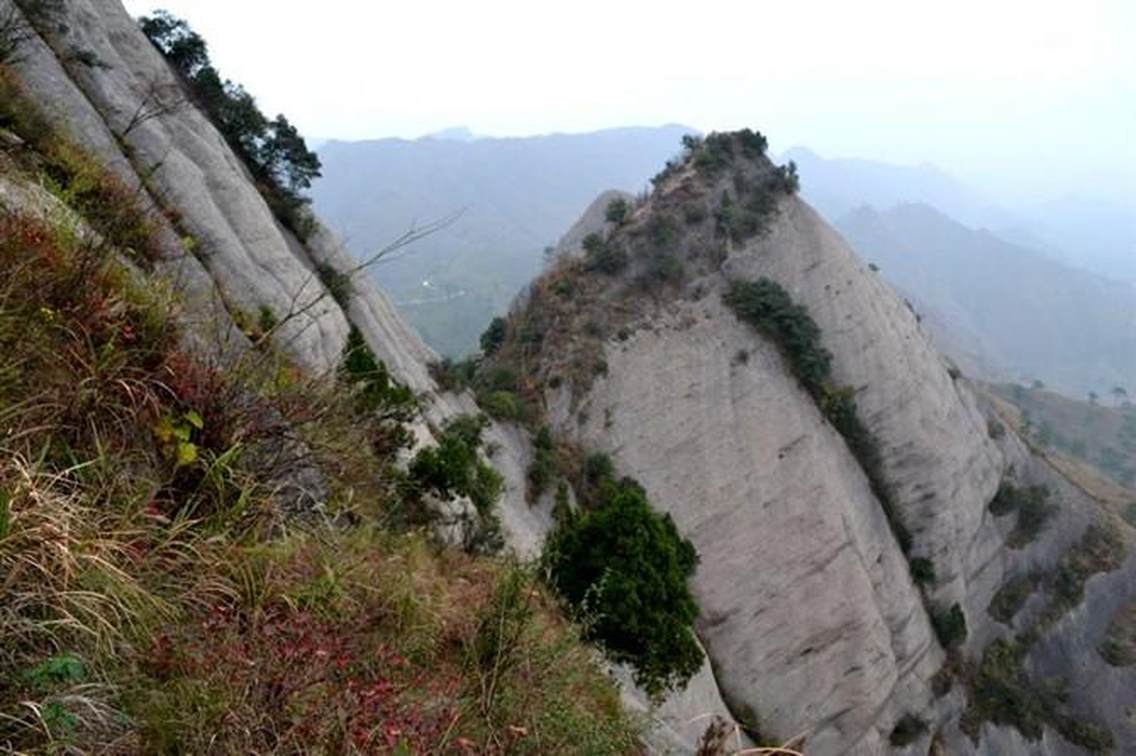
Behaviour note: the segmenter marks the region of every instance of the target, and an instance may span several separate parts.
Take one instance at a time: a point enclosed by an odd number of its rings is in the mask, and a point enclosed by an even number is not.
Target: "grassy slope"
[[[1033,440],[1045,447],[1057,449],[1102,471],[1119,484],[1131,488],[1136,486],[1136,405],[1116,406],[1112,397],[1092,403],[1070,399],[1054,392],[1011,385],[991,386],[993,393],[1016,407],[1022,415],[1023,423],[1028,422],[1028,433]]]
[[[431,544],[424,533],[388,528],[390,512],[411,503],[404,476],[396,470],[390,425],[360,413],[349,391],[307,379],[279,356],[259,349],[223,366],[183,349],[176,324],[177,297],[122,264],[121,249],[147,250],[152,226],[134,199],[23,102],[9,73],[1,71],[0,124],[29,142],[1,164],[6,177],[42,183],[101,233],[96,238],[63,212],[46,219],[11,213],[0,216],[0,592],[0,750],[35,752],[447,752],[637,752],[637,732],[576,634],[526,572],[505,562],[446,551]],[[262,463],[264,452],[299,442],[324,474],[339,527],[302,526],[281,516],[280,471]]]

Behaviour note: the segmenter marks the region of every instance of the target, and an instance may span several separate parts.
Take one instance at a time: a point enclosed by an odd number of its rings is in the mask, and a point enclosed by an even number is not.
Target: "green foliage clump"
[[[1045,709],[1023,669],[1026,647],[1012,640],[997,639],[987,647],[971,685],[970,701],[962,723],[964,730],[976,735],[978,726],[985,720],[1001,725],[1013,726],[1029,740],[1040,739],[1045,718]]]
[[[954,648],[965,640],[968,633],[965,615],[960,605],[956,602],[948,609],[936,609],[932,611],[932,624],[941,646],[946,649]]]
[[[353,291],[351,276],[338,270],[329,264],[320,264],[315,267],[317,276],[332,298],[345,312],[348,308]]]
[[[724,170],[730,163],[734,155],[734,142],[733,135],[729,133],[711,133],[692,149],[694,168],[703,174],[713,174]]]
[[[904,747],[916,741],[927,729],[926,723],[918,716],[908,713],[903,716],[896,724],[889,736],[889,741],[892,746],[899,747]]]
[[[25,673],[25,679],[33,687],[37,689],[47,689],[59,685],[72,685],[83,682],[87,675],[86,668],[82,660],[73,653],[63,653],[46,659]]]
[[[447,357],[429,365],[429,371],[431,375],[443,391],[461,391],[472,386],[475,380],[480,361],[476,359],[467,359],[456,362]]]
[[[617,198],[609,203],[605,211],[605,218],[607,222],[619,225],[623,224],[626,220],[630,211],[630,206],[626,200],[622,198]]]
[[[556,464],[555,447],[551,429],[547,426],[542,426],[533,439],[533,459],[528,468],[527,475],[529,484],[528,495],[531,500],[537,499],[551,484],[556,474]]]
[[[1111,733],[1079,716],[1070,716],[1062,710],[1067,697],[1062,679],[1048,680],[1040,686],[1030,680],[1024,668],[1027,647],[1017,640],[997,639],[987,647],[977,670],[971,675],[969,704],[960,721],[961,728],[976,742],[981,723],[987,721],[1017,729],[1028,741],[1040,740],[1045,726],[1052,726],[1067,740],[1094,753],[1108,752],[1115,746]]]
[[[773,280],[763,277],[755,281],[734,281],[723,299],[739,318],[748,323],[776,344],[788,362],[790,370],[813,399],[834,428],[842,435],[867,476],[873,491],[883,507],[898,543],[906,555],[912,546],[912,536],[900,518],[883,475],[883,462],[877,441],[860,419],[853,387],[834,387],[831,382],[832,356],[821,344],[821,330],[804,306],[794,302],[786,290]]]
[[[655,249],[662,250],[670,248],[676,243],[678,237],[676,224],[668,215],[656,214],[649,219],[646,228],[648,238]]]
[[[819,396],[831,373],[832,355],[821,345],[821,330],[803,305],[796,304],[786,290],[775,281],[763,277],[755,281],[734,281],[724,297],[725,303],[731,307],[737,316],[774,341],[785,356],[793,373],[810,394]]]
[[[628,479],[618,482],[605,480],[597,507],[581,513],[569,513],[549,538],[544,552],[552,584],[586,622],[585,635],[601,644],[614,661],[630,663],[636,670],[636,679],[652,696],[661,696],[667,689],[682,687],[699,668],[703,660],[691,628],[699,611],[686,585],[699,559],[692,544],[680,536],[670,516],[653,513],[642,487]]]
[[[1118,569],[1123,562],[1126,552],[1123,540],[1112,528],[1098,524],[1093,524],[1087,528],[1080,540],[1069,549],[1059,562],[1048,586],[1052,595],[1050,603],[1042,617],[1042,624],[1054,622],[1068,610],[1080,604],[1083,598],[1085,584],[1093,575]]]
[[[270,333],[275,329],[279,322],[273,309],[267,305],[261,305],[258,310],[258,315],[257,324],[261,335]]]
[[[493,319],[490,324],[480,337],[479,343],[483,354],[487,356],[493,356],[505,341],[507,334],[507,321],[502,317],[498,316]]]
[[[934,584],[936,578],[935,573],[934,566],[931,560],[923,557],[911,558],[909,564],[912,577],[917,584],[922,585]]]
[[[139,20],[141,29],[182,78],[193,97],[253,174],[267,201],[280,219],[303,240],[314,231],[315,225],[309,209],[310,199],[302,194],[320,174],[321,164],[317,155],[309,149],[296,128],[282,114],[270,119],[261,112],[253,97],[241,86],[223,78],[210,61],[207,44],[186,22],[165,11],[160,10]]]
[[[593,233],[588,235],[583,241],[583,246],[585,251],[584,266],[587,271],[596,271],[609,275],[616,275],[628,266],[628,256],[625,250],[619,245],[609,240],[605,240],[598,234]]]
[[[1046,486],[1017,487],[1004,480],[988,507],[991,513],[997,517],[1017,512],[1016,526],[1007,539],[1007,545],[1013,548],[1021,548],[1036,539],[1056,510],[1048,501],[1051,493]]]
[[[1009,625],[1036,588],[1038,581],[1034,575],[1022,575],[1012,579],[999,588],[992,599],[987,610],[991,617],[1004,624]]]
[[[477,393],[477,402],[483,411],[494,419],[511,422],[521,421],[526,415],[524,405],[515,392],[508,390],[498,390],[494,391],[481,391]]]
[[[439,436],[437,446],[420,451],[411,462],[409,469],[411,478],[425,489],[445,498],[468,496],[479,513],[485,515],[490,513],[504,486],[504,481],[499,473],[483,461],[479,455],[483,431],[489,420],[483,416],[463,415],[450,421]]]
[[[413,391],[395,380],[384,363],[377,359],[366,343],[359,329],[352,325],[342,355],[340,371],[342,379],[357,389],[357,404],[361,412],[379,415],[382,419],[403,422],[409,421],[417,411],[417,400]]]
[[[1136,665],[1136,603],[1118,611],[1111,621],[1107,635],[1098,650],[1107,663],[1113,666],[1120,667]]]

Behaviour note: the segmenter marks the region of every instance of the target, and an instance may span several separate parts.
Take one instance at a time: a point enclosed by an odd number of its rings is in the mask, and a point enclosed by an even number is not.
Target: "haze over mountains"
[[[482,330],[542,268],[544,248],[553,244],[600,191],[613,187],[639,192],[666,161],[678,151],[680,137],[693,129],[671,124],[658,128],[624,128],[577,135],[556,135],[511,139],[474,138],[466,129],[453,129],[417,140],[388,139],[365,142],[329,142],[320,149],[324,178],[313,187],[314,206],[331,228],[347,237],[349,249],[360,257],[403,233],[412,226],[461,212],[453,224],[416,244],[411,254],[375,268],[376,277],[428,343],[441,352],[456,356],[472,351]]]
[[[918,308],[939,344],[966,372],[992,380],[1039,380],[1076,398],[1135,382],[1136,375],[1136,255],[1132,255],[1133,214],[1118,205],[1077,198],[1051,204],[1040,222],[1029,208],[1005,209],[933,165],[901,166],[868,160],[828,159],[797,146],[780,157],[797,163],[804,197],[846,236],[848,241]],[[428,343],[443,354],[457,357],[475,350],[480,332],[545,265],[545,252],[603,189],[639,192],[677,149],[687,127],[672,125],[656,128],[623,128],[583,134],[501,139],[476,137],[466,128],[449,129],[414,141],[329,142],[321,148],[325,177],[314,186],[315,207],[361,258],[411,227],[461,211],[452,225],[418,243],[410,254],[376,267],[373,272]]]
[[[1009,207],[994,202],[979,189],[962,183],[933,165],[901,166],[875,161],[852,159],[826,159],[806,148],[795,147],[782,154],[783,160],[793,160],[801,170],[803,194],[830,222],[865,204],[884,209],[903,203],[925,203],[971,228],[988,228],[1000,237],[1076,266],[1118,279],[1136,282],[1136,202],[1097,197],[1089,186],[1084,194],[1073,193],[1041,204]]]
[[[865,205],[835,220],[836,227],[867,262],[877,265],[882,276],[931,315],[927,324],[940,343],[968,373],[1027,382],[1035,378],[1082,399],[1090,391],[1104,393],[1113,386],[1127,384],[1136,374],[1136,287],[1072,267],[1001,239],[986,230],[972,230],[926,204],[903,204],[881,212]]]

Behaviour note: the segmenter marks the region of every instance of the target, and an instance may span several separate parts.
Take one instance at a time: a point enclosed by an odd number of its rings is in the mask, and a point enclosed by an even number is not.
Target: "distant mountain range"
[[[1066,265],[1026,248],[1006,242],[988,231],[970,229],[926,204],[903,204],[881,211],[865,206],[841,216],[834,224],[865,261],[877,265],[885,278],[929,315],[928,324],[944,351],[957,359],[967,371],[991,378],[1031,381],[1036,378],[1072,396],[1085,397],[1090,390],[1103,394],[1119,384],[1127,388],[1136,376],[1136,287]]]
[[[1000,237],[1078,267],[1136,284],[1136,202],[1122,203],[1074,195],[1037,205],[1006,208],[931,165],[901,166],[868,160],[823,158],[805,147],[795,147],[782,154],[782,159],[796,162],[802,179],[802,195],[831,222],[866,204],[883,210],[898,204],[917,203],[929,205],[972,229],[986,228]]]
[[[543,249],[554,244],[600,192],[612,188],[640,192],[668,159],[679,151],[681,136],[694,130],[677,124],[654,128],[622,128],[583,134],[511,138],[476,138],[466,129],[451,129],[413,141],[394,139],[360,142],[326,142],[319,151],[324,173],[312,190],[316,210],[332,228],[346,237],[349,248],[360,258],[416,225],[460,212],[460,217],[445,229],[417,243],[406,257],[375,267],[374,275],[429,344],[442,353],[457,356],[474,350],[481,331],[543,267]]]
[[[1136,269],[1125,276],[1126,217],[1121,207],[1083,200],[1054,203],[1039,222],[1036,208],[1004,208],[932,165],[900,166],[865,160],[825,158],[798,146],[779,156],[797,163],[804,197],[840,230],[865,259],[880,266],[882,275],[911,299],[940,345],[969,374],[992,380],[1040,380],[1075,398],[1121,385],[1136,393]],[[476,349],[479,334],[543,268],[545,255],[602,190],[638,192],[679,148],[681,137],[695,129],[671,125],[655,128],[624,128],[582,134],[500,139],[477,136],[463,127],[447,129],[416,140],[387,139],[363,142],[327,142],[320,150],[325,175],[314,187],[315,208],[361,258],[414,226],[461,211],[454,223],[416,244],[408,255],[376,267],[373,272],[429,344],[445,355],[460,356]],[[1081,259],[1087,271],[1069,263]]]

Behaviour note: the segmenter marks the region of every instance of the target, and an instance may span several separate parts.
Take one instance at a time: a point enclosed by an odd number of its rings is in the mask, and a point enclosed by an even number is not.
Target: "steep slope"
[[[671,515],[702,556],[692,585],[702,612],[697,627],[726,700],[737,719],[776,741],[807,734],[809,754],[878,753],[903,742],[922,754],[944,744],[957,753],[1077,753],[1100,732],[1076,732],[1071,711],[1087,714],[1119,743],[1132,741],[1130,668],[1113,668],[1095,652],[1112,618],[1133,601],[1134,558],[1123,556],[1130,531],[1004,429],[992,432],[986,407],[933,349],[916,316],[807,205],[790,195],[794,181],[758,153],[759,136],[742,133],[689,142],[686,160],[660,173],[653,196],[582,259],[565,259],[534,284],[509,323],[509,335],[493,364],[518,371],[522,395],[572,447],[610,453],[619,471],[640,481],[655,506]],[[1041,704],[1060,734],[997,708],[986,699],[990,642],[1008,633],[987,609],[1013,577],[1068,568],[1085,579],[1099,571],[1109,575],[1089,582],[1084,609],[1069,615],[1060,591],[1040,576],[1037,601],[1053,612],[1043,623],[1036,611],[1015,628],[1027,638],[1021,669],[1067,678],[1071,702]],[[821,383],[806,379],[795,343],[751,327],[732,311],[737,282],[771,281],[814,319],[831,359],[830,373]],[[1003,490],[1045,485],[1060,503],[1047,521],[1026,535],[993,502]],[[1108,559],[1071,568],[1090,521],[1103,521]],[[1085,688],[1090,675],[1098,675],[1121,701]],[[1059,646],[1070,655],[1064,665],[1052,651]]]
[[[900,205],[883,212],[863,207],[840,218],[835,226],[864,259],[879,266],[881,275],[911,298],[917,307],[935,312],[933,335],[949,344],[950,334],[970,335],[961,339],[989,365],[1004,367],[1014,379],[1038,379],[1072,396],[1083,396],[1090,391],[1104,393],[1136,376],[1136,288],[1058,263],[1035,252],[1005,242],[988,232],[969,230],[927,205]],[[997,379],[998,373],[979,376]]]
[[[1131,488],[1136,484],[1136,407],[1126,400],[1126,392],[1119,391],[1110,398],[1091,402],[1076,401],[1040,387],[1030,388],[1015,384],[990,385],[989,390],[999,397],[1013,404],[1020,412],[1025,434],[1042,447],[1052,448],[1090,464],[1123,486]]]
[[[474,511],[471,493],[427,481],[421,469],[440,440],[466,455],[465,469],[486,477],[483,452],[450,425],[476,409],[467,396],[438,396],[426,366],[435,358],[342,249],[322,230],[301,243],[275,218],[247,170],[207,118],[189,101],[134,123],[155,88],[179,91],[174,73],[116,0],[54,3],[31,24],[20,9],[42,4],[2,2],[0,16],[22,37],[17,56],[0,63],[0,337],[6,357],[0,372],[0,638],[0,751],[109,753],[438,750],[445,747],[490,750],[505,741],[539,753],[584,748],[613,754],[637,751],[639,733],[577,634],[522,570],[439,545],[392,522],[406,515],[455,514],[458,539],[494,518]],[[503,439],[495,456],[507,475],[528,443],[494,427],[484,433]],[[501,484],[505,495],[523,499],[523,471]],[[493,635],[495,611],[508,612],[509,639]]]
[[[352,252],[361,257],[403,233],[410,226],[461,212],[452,224],[417,244],[413,253],[375,268],[378,283],[393,297],[410,322],[433,348],[456,358],[475,349],[477,337],[493,316],[506,310],[516,293],[540,272],[544,259],[542,251],[556,240],[598,192],[611,188],[637,192],[661,163],[672,155],[680,137],[691,130],[677,125],[654,128],[621,128],[585,134],[466,141],[426,138],[412,141],[391,139],[363,142],[331,142],[322,146],[323,176],[313,187],[314,206],[332,229],[343,236]]]

